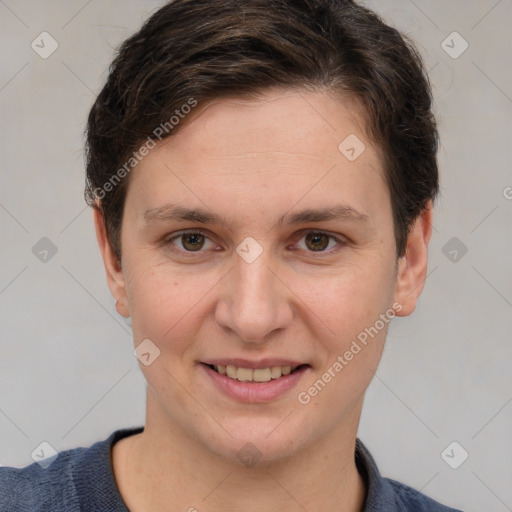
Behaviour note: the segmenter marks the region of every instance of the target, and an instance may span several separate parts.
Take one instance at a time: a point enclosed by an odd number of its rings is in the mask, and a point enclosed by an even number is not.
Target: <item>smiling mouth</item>
[[[236,380],[242,382],[249,382],[264,383],[286,376],[307,365],[292,366],[274,366],[266,368],[261,368],[255,369],[239,367],[231,365],[213,365],[205,364],[212,370],[233,380]]]

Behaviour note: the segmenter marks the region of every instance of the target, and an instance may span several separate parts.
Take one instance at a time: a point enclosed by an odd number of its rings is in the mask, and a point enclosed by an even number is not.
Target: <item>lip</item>
[[[257,364],[263,364],[263,366],[254,366],[254,362],[249,363],[253,366],[244,366],[241,360],[218,360],[218,363],[201,363],[199,366],[213,382],[217,388],[224,394],[231,398],[243,403],[264,403],[273,401],[281,397],[290,390],[297,385],[302,378],[311,368],[309,365],[295,365],[300,367],[292,373],[270,381],[261,383],[257,382],[241,382],[220,374],[208,366],[208,364],[225,364],[220,361],[230,361],[230,364],[237,366],[249,368],[266,368],[270,366],[291,366],[290,362],[280,360],[280,364],[274,364],[276,360],[261,361]],[[232,361],[240,361],[236,364]],[[244,364],[248,363],[246,360]]]

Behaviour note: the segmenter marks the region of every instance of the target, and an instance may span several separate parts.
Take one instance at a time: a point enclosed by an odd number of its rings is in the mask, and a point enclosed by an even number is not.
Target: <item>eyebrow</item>
[[[167,204],[163,206],[147,210],[144,214],[144,223],[148,225],[156,223],[176,221],[189,221],[213,225],[227,225],[225,219],[219,215],[200,208],[190,208],[172,204]],[[308,209],[298,212],[285,214],[278,219],[277,224],[285,224],[290,225],[311,222],[320,222],[330,220],[341,220],[354,221],[364,223],[369,221],[369,216],[349,206],[343,205],[334,205],[334,206],[315,209]]]

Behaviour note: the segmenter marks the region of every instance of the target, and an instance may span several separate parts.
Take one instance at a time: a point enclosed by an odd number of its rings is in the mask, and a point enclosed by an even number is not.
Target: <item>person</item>
[[[377,368],[391,320],[413,313],[425,280],[435,198],[438,191],[437,132],[428,77],[414,44],[368,9],[350,0],[173,0],[159,9],[119,48],[106,83],[91,108],[86,131],[86,200],[93,208],[96,231],[109,286],[119,314],[131,319],[135,352],[148,387],[145,426],[117,431],[93,445],[64,451],[48,464],[35,463],[24,468],[0,468],[0,509],[28,511],[259,511],[454,511],[402,483],[382,477],[371,454],[357,435],[364,395]]]

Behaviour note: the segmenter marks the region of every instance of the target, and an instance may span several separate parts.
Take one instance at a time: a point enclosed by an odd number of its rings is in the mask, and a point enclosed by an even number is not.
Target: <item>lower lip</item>
[[[272,401],[283,395],[297,384],[304,374],[309,370],[309,366],[305,365],[299,368],[294,372],[276,379],[266,382],[242,382],[220,374],[205,364],[201,364],[202,367],[220,390],[230,397],[244,403],[263,403]]]

